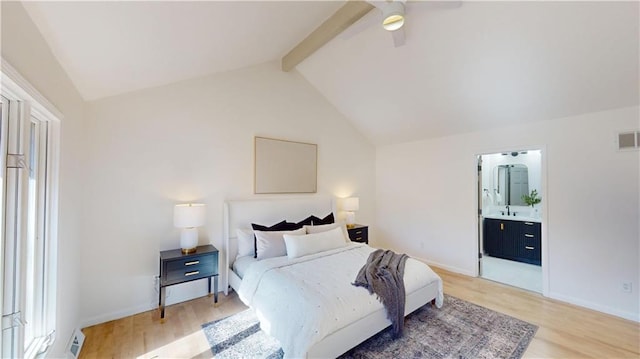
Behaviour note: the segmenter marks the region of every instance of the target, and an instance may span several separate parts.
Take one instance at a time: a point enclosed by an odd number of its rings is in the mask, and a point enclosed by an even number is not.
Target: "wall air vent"
[[[636,150],[640,149],[640,131],[628,131],[624,132],[618,133],[617,138],[617,148],[620,150]]]

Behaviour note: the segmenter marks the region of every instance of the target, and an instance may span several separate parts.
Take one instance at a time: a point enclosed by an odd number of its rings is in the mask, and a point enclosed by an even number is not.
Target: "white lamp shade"
[[[174,209],[174,226],[180,228],[189,228],[202,226],[205,222],[205,204],[177,204]]]
[[[348,197],[350,198],[345,198],[343,204],[343,210],[351,212],[360,210],[359,209],[359,198],[357,197]]]

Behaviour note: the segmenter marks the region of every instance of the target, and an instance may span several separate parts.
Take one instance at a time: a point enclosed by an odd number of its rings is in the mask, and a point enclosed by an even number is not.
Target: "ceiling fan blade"
[[[399,29],[394,31],[391,31],[392,39],[393,37],[394,47],[396,47],[396,48],[404,45],[405,43],[405,31],[403,26]]]

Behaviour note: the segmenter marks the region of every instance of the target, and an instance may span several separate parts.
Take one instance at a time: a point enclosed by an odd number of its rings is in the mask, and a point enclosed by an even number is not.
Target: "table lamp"
[[[346,213],[346,218],[347,228],[353,228],[355,225],[355,211],[359,210],[359,197],[350,197],[344,199],[343,205],[343,209]]]
[[[186,254],[195,252],[198,242],[198,232],[197,227],[202,226],[205,220],[205,204],[177,204],[174,209],[174,226],[180,228],[181,228],[180,242],[182,253]]]

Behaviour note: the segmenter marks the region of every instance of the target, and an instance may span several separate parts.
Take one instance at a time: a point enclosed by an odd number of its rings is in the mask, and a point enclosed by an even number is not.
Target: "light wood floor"
[[[539,329],[524,355],[525,358],[640,358],[640,324],[608,315],[545,298],[540,295],[485,280],[452,273],[438,268],[433,268],[443,279],[445,293],[535,324]],[[158,310],[146,312],[82,329],[86,337],[80,358],[148,358],[161,357],[184,358],[212,358],[207,340],[201,330],[201,324],[228,316],[246,308],[234,293],[227,297],[220,295],[218,306],[213,306],[213,298],[205,297],[167,307],[164,324],[160,319]]]

